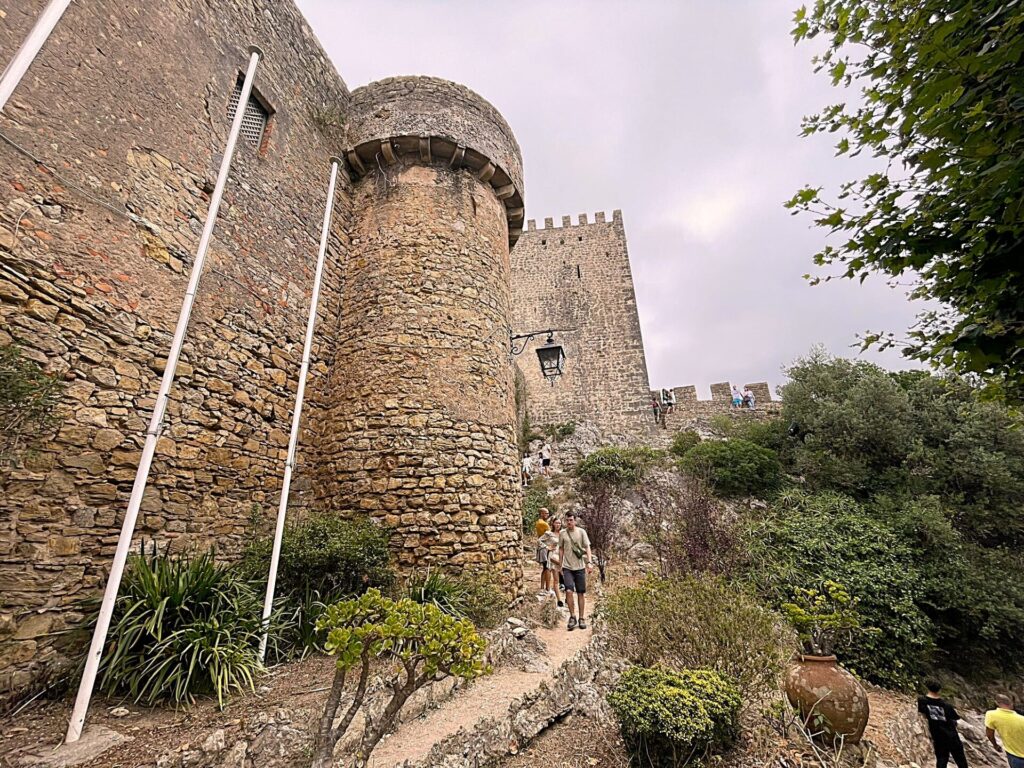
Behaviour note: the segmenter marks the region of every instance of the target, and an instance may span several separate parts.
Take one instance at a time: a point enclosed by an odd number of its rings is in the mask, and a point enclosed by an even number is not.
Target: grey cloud
[[[706,392],[710,381],[783,380],[779,368],[820,342],[836,353],[852,355],[856,333],[869,329],[905,329],[917,311],[902,294],[873,279],[860,286],[839,280],[813,289],[801,277],[812,270],[811,255],[823,245],[825,235],[783,209],[781,203],[806,182],[834,187],[864,170],[865,162],[835,159],[829,141],[799,138],[800,117],[844,96],[811,71],[811,51],[790,41],[790,18],[799,0],[689,0],[685,2],[552,2],[525,0],[515,3],[297,0],[349,87],[395,74],[431,74],[464,83],[494,103],[513,127],[525,156],[527,218],[623,209],[652,384],[657,386],[695,383]],[[896,352],[866,356],[889,368],[908,366]]]

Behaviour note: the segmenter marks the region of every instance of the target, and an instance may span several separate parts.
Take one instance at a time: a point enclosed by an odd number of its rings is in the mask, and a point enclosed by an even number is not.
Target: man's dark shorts
[[[563,569],[562,574],[566,592],[574,592],[578,594],[586,594],[586,573],[585,569],[573,570]]]

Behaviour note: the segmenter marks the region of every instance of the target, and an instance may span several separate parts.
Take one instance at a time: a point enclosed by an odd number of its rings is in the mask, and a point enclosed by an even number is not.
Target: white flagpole
[[[252,45],[247,71],[230,131],[182,306],[146,436],[145,442],[111,568],[66,736],[65,743],[75,743],[81,736],[120,584],[154,455],[176,369],[202,271],[228,177],[246,105],[249,99],[258,63],[264,52]]]
[[[72,0],[51,0],[31,31],[11,60],[0,77],[0,113],[4,109],[8,101],[69,5]]]
[[[337,157],[331,159],[331,168],[320,242],[299,377],[278,512],[262,619],[263,631],[259,648],[260,660],[264,660],[268,641],[269,621],[272,610],[291,480],[295,459],[306,380],[308,372],[318,304],[334,206],[336,181],[341,162]]]

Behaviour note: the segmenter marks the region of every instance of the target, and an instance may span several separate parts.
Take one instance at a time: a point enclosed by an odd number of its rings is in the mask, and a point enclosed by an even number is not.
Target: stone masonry
[[[549,217],[539,229],[531,219],[512,252],[513,326],[516,334],[547,329],[559,329],[554,338],[565,347],[565,373],[550,385],[540,374],[534,349],[546,341],[543,335],[531,342],[518,360],[527,384],[527,410],[534,425],[569,422],[594,424],[607,440],[638,441],[653,428],[648,409],[650,388],[621,210],[614,211],[609,222],[601,211],[591,224],[583,213],[574,224],[569,216],[562,217],[560,228]]]
[[[394,78],[350,93],[294,5],[281,0],[186,0],[139,4],[104,1],[72,4],[0,119],[0,344],[13,344],[66,383],[60,428],[0,472],[0,698],[28,689],[81,650],[81,638],[67,632],[104,582],[230,123],[228,105],[253,43],[267,52],[256,75],[256,100],[270,115],[261,141],[239,143],[138,525],[137,539],[176,549],[216,545],[221,556],[233,557],[276,511],[331,155],[347,158],[339,187],[291,507],[294,516],[313,506],[346,515],[368,515],[394,528],[395,559],[406,568],[427,561],[495,568],[511,593],[521,586],[512,366],[506,347],[511,318],[509,247],[519,235],[523,217],[522,162],[511,130],[490,104],[461,86],[428,78]],[[17,48],[46,4],[44,0],[0,0],[0,65]]]

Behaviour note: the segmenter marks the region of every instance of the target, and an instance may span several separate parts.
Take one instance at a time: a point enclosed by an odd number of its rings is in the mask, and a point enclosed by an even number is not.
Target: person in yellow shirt
[[[546,508],[541,508],[538,512],[538,518],[535,524],[535,532],[538,540],[536,554],[536,559],[541,568],[541,585],[540,594],[547,594],[549,590],[548,584],[549,580],[548,559],[548,552],[547,547],[542,544],[539,540],[551,529],[548,521],[550,511]]]
[[[1024,717],[1013,709],[1012,701],[1008,696],[1000,694],[995,697],[996,709],[987,711],[984,720],[987,738],[996,750],[1005,752],[1010,768],[1024,768]],[[1001,748],[996,740],[996,733],[1002,742]]]

